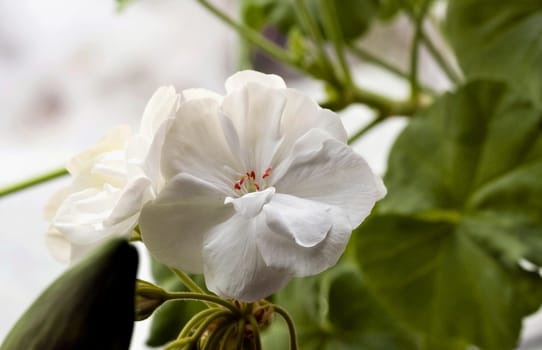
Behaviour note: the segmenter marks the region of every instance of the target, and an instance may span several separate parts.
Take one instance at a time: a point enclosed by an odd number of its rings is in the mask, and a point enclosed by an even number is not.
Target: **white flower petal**
[[[179,96],[176,92],[174,87],[171,86],[167,87],[160,87],[153,95],[146,106],[143,114],[139,133],[151,141],[157,130],[164,121],[174,116],[179,104]]]
[[[257,83],[249,82],[244,87],[234,91],[225,97],[222,106],[222,112],[230,118],[237,132],[238,138],[241,145],[238,156],[246,161],[244,165],[250,170],[260,172],[269,167],[272,158],[279,145],[282,136],[280,131],[282,114],[286,103],[286,98],[282,92]]]
[[[149,250],[158,260],[167,265],[178,268],[191,273],[201,273],[203,269],[202,256],[203,241],[205,233],[234,214],[233,208],[224,205],[224,194],[212,184],[188,174],[180,174],[169,181],[155,200],[150,202],[143,208],[139,222],[143,240]]]
[[[240,169],[239,163],[232,155],[225,139],[218,112],[218,104],[215,100],[206,98],[192,100],[182,103],[177,112],[177,116],[166,134],[161,159],[162,172],[166,180],[184,172],[215,184],[225,191],[233,193],[234,180],[228,169]]]
[[[286,84],[282,78],[276,75],[272,74],[265,74],[260,72],[249,70],[245,70],[236,73],[229,77],[225,83],[225,87],[228,94],[236,90],[244,87],[247,83],[254,82],[267,87],[277,89],[282,89],[286,88]]]
[[[275,189],[271,187],[264,190],[245,194],[241,197],[237,198],[227,197],[224,202],[226,204],[232,203],[237,213],[247,218],[251,218],[259,214],[265,204],[269,203],[269,202],[275,193]]]
[[[132,223],[123,223],[119,226],[105,226],[104,223],[110,215],[122,192],[119,189],[104,185],[104,189],[90,188],[70,194],[65,199],[59,207],[52,223],[54,227],[66,237],[71,242],[82,245],[93,243],[109,235],[116,235],[120,236],[129,234],[132,228],[128,228]]]
[[[347,138],[347,134],[340,118],[337,114],[327,109],[322,108],[312,99],[298,91],[291,89],[286,89],[284,93],[287,99],[287,103],[283,113],[282,123],[282,127],[288,138],[295,140],[304,134],[309,130],[313,128],[321,129],[331,135],[339,141],[346,142]]]
[[[87,254],[102,243],[101,240],[91,244],[83,245],[77,245],[67,240],[59,231],[52,227],[51,227],[46,236],[46,244],[52,256],[58,261],[62,263],[74,263],[82,259]]]
[[[189,88],[191,89],[186,89],[181,92],[181,96],[182,102],[195,99],[207,98],[211,98],[216,100],[217,102],[221,102],[222,100],[222,96],[212,91],[206,89],[198,88]]]
[[[280,193],[275,195],[271,201],[263,208],[267,225],[273,231],[282,235],[287,239],[291,240],[292,244],[296,244],[303,247],[313,247],[324,240],[328,232],[332,228],[333,219],[330,215],[331,207],[325,204]]]
[[[303,198],[310,199],[342,208],[347,214],[353,228],[359,225],[370,212],[376,201],[380,199],[386,194],[382,192],[382,184],[375,181],[375,176],[364,159],[345,144],[332,138],[325,138],[325,134],[318,130],[314,129],[298,141],[287,161],[288,168],[281,177],[274,184],[278,193],[286,193]],[[315,149],[315,145],[320,141],[320,147]]]
[[[277,268],[287,269],[296,277],[303,277],[317,274],[335,265],[344,251],[351,234],[352,228],[346,215],[339,207],[331,207],[328,215],[333,218],[333,225],[322,241],[316,245],[308,247],[304,247],[297,244],[289,237],[280,232],[280,233],[260,231],[257,232],[257,245],[266,265]]]
[[[261,216],[251,219],[247,219],[240,215],[235,215],[227,221],[213,228],[206,238],[203,251],[204,261],[204,273],[206,284],[209,290],[224,298],[229,298],[243,301],[252,302],[268,296],[281,288],[291,279],[292,275],[286,270],[280,268],[270,267],[265,264],[256,245],[254,234],[258,232],[265,235],[270,233]]]
[[[139,177],[130,180],[120,192],[119,199],[115,204],[110,214],[106,220],[104,220],[104,226],[113,226],[119,224],[124,221],[129,219],[135,215],[138,215],[142,207],[147,201],[151,199],[150,186],[151,188],[151,181],[145,177]]]
[[[107,152],[111,152],[117,150],[121,150],[125,148],[130,140],[132,134],[131,130],[128,126],[122,125],[111,130],[95,145],[75,156],[69,161],[66,167],[72,175],[78,176],[77,175],[93,166],[96,158]]]

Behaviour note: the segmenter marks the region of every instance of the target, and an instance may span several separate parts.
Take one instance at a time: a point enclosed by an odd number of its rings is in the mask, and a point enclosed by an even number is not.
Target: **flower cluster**
[[[154,257],[166,265],[192,273],[203,273],[208,288],[220,296],[245,301],[254,301],[274,293],[292,278],[317,274],[335,264],[344,250],[352,231],[370,212],[376,201],[385,196],[385,189],[380,179],[375,176],[363,158],[346,145],[346,133],[338,116],[297,91],[287,88],[281,77],[250,71],[235,73],[226,82],[225,96],[201,89],[189,89],[177,94],[173,88],[160,88],[146,107],[139,132],[132,135],[126,128],[115,129],[97,145],[74,158],[67,166],[74,179],[73,183],[53,197],[47,210],[51,223],[47,239],[54,254],[62,260],[74,260],[111,235],[129,236],[138,224],[144,243]]]

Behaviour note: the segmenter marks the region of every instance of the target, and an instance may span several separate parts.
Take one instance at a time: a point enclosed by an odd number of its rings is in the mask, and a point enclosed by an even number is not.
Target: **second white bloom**
[[[226,83],[227,95],[222,97],[212,93],[199,91],[180,106],[172,125],[166,134],[162,151],[161,168],[166,184],[156,199],[145,206],[140,219],[143,240],[153,255],[163,263],[193,273],[204,273],[207,287],[222,297],[254,302],[282,288],[292,277],[301,277],[319,273],[335,264],[344,250],[352,231],[369,213],[377,200],[385,195],[385,189],[362,158],[346,145],[346,133],[337,115],[318,106],[314,101],[294,90],[288,89],[280,77],[245,70],[230,77]]]

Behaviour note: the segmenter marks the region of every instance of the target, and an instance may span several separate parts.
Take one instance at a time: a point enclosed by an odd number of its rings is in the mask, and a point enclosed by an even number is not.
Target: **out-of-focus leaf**
[[[462,350],[469,344],[491,350],[510,349],[516,345],[522,318],[537,309],[542,302],[542,281],[538,275],[523,271],[518,266],[519,259],[526,258],[540,265],[542,253],[542,121],[542,113],[503,84],[487,82],[474,82],[451,94],[443,96],[423,115],[417,116],[397,139],[390,155],[388,173],[384,179],[390,193],[379,205],[377,213],[359,228],[354,236],[358,250],[357,256],[370,287],[396,315],[425,335],[427,342],[434,343],[440,341]]]
[[[195,314],[203,309],[204,305],[199,302],[193,301],[167,301],[153,313],[149,336],[146,342],[148,346],[160,346],[176,338],[183,327]],[[152,274],[158,286],[169,292],[174,291],[187,291],[186,287],[182,284],[178,277],[167,267],[152,258],[151,264]],[[203,288],[203,278],[200,276],[192,276],[197,283]]]
[[[137,251],[125,240],[113,240],[108,242],[87,258],[68,270],[47,288],[18,321],[5,340],[0,349],[5,350],[23,349],[27,350],[50,349],[77,350],[106,349],[128,349],[130,343],[134,319],[134,296],[135,278],[138,261]]]
[[[243,0],[241,4],[241,17],[246,24],[258,30],[267,25],[273,25],[280,29],[283,33],[287,33],[294,28],[301,30],[303,29],[296,15],[295,8],[292,0]],[[342,33],[346,40],[352,40],[357,38],[364,34],[370,26],[372,21],[378,14],[380,1],[376,0],[333,0]],[[321,0],[307,0],[306,4],[311,16],[321,29],[323,23],[321,6],[320,5]]]
[[[542,106],[542,36],[542,2],[538,0],[522,0],[518,1],[500,0],[449,0],[446,24],[446,30],[459,62],[468,78],[489,78],[506,80],[522,94],[532,99],[538,106]]]
[[[360,274],[352,267],[339,266],[319,276],[295,280],[287,287],[275,296],[275,302],[286,308],[293,318],[298,332],[300,347],[307,350],[316,349],[334,350],[338,349],[389,350],[406,350],[417,349],[414,338],[397,324],[366,289]],[[275,320],[269,330],[264,333],[265,350],[285,349],[288,339],[288,332],[286,327],[282,322]]]
[[[116,0],[117,4],[117,10],[120,11],[124,10],[128,5],[135,1],[136,0]]]

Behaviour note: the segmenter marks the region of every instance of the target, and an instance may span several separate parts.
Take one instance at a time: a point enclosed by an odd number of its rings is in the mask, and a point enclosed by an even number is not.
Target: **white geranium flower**
[[[45,216],[51,223],[47,236],[47,243],[53,255],[60,261],[69,262],[76,260],[108,238],[115,236],[128,237],[137,224],[140,212],[144,203],[154,198],[163,183],[159,170],[159,157],[167,122],[174,115],[179,103],[179,96],[173,87],[164,87],[157,91],[146,106],[138,135],[133,135],[128,126],[118,127],[109,132],[98,144],[76,156],[68,163],[67,168],[74,177],[73,183],[55,194],[47,204]]]
[[[369,213],[377,200],[384,196],[385,190],[381,182],[373,173],[363,158],[346,145],[346,133],[337,115],[318,106],[314,101],[294,90],[288,89],[281,77],[243,70],[226,81],[226,94],[223,98],[211,93],[202,93],[181,105],[166,135],[162,150],[161,167],[165,180],[165,186],[157,198],[144,206],[140,219],[143,241],[154,256],[167,265],[193,273],[204,273],[207,287],[220,296],[245,301],[254,301],[267,296],[282,288],[291,278],[317,274],[335,264],[344,250],[352,231]]]

